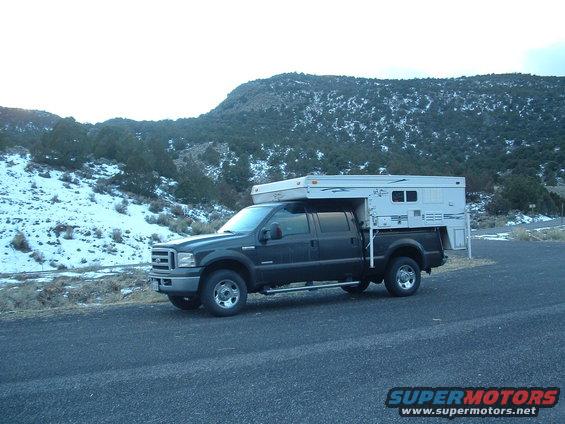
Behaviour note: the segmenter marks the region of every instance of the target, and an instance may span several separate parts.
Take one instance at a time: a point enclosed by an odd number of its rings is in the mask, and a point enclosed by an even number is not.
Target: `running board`
[[[359,281],[351,281],[349,282],[334,283],[328,284],[323,284],[306,286],[292,287],[276,289],[268,289],[260,292],[266,296],[267,295],[290,292],[305,291],[311,291],[320,289],[342,287],[355,285],[359,284]]]

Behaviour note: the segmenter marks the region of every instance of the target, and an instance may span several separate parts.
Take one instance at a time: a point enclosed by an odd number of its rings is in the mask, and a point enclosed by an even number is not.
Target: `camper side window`
[[[393,191],[392,194],[392,201],[395,202],[417,202],[417,191]]]
[[[392,194],[392,201],[395,202],[404,202],[404,191],[393,191]]]

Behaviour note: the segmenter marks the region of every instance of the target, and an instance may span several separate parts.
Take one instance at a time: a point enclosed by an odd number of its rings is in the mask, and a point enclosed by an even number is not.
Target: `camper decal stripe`
[[[344,192],[346,192],[350,191],[350,189],[335,187],[337,188],[325,188],[320,191]]]

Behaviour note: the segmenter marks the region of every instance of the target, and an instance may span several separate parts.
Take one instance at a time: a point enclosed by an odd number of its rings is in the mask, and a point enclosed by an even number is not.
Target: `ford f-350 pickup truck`
[[[214,234],[196,236],[157,245],[152,249],[152,268],[150,279],[153,289],[168,295],[171,302],[182,310],[196,309],[202,305],[211,313],[218,316],[234,315],[244,307],[248,293],[256,292],[268,295],[284,292],[339,287],[349,293],[361,293],[372,283],[383,283],[392,296],[410,296],[420,287],[421,271],[429,272],[445,262],[444,250],[458,250],[470,247],[468,215],[465,210],[465,179],[460,177],[370,175],[315,175],[253,186],[251,193],[255,205],[242,209]]]
[[[365,290],[371,282],[378,283],[384,282],[389,293],[394,296],[406,296],[414,294],[420,285],[421,272],[442,265],[445,259],[440,232],[435,228],[423,228],[416,230],[400,229],[380,232],[374,251],[374,267],[370,269],[367,255],[368,233],[363,231],[347,201],[315,201],[309,200],[269,203],[251,206],[240,211],[214,234],[196,236],[154,246],[152,253],[152,271],[150,277],[154,290],[167,294],[172,304],[183,310],[196,309],[202,304],[211,313],[218,316],[234,315],[244,307],[249,292],[269,294],[300,289],[314,290],[319,288],[340,287],[350,293],[359,293]],[[280,287],[297,282],[306,282],[303,287]],[[314,285],[313,282],[329,282],[335,283]]]

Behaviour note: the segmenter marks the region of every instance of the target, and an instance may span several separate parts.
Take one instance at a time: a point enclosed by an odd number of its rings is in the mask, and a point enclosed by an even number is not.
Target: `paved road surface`
[[[434,276],[425,280],[417,296],[400,299],[389,298],[382,286],[375,286],[365,295],[353,297],[338,290],[255,299],[242,315],[228,319],[211,318],[203,312],[184,313],[167,304],[116,308],[86,314],[0,322],[0,423],[95,423],[326,422],[418,422],[399,417],[396,411],[383,406],[388,388],[395,386],[563,386],[564,367],[565,281],[565,245],[556,243],[474,241],[475,256],[493,258],[498,264]],[[565,422],[564,398],[554,409],[542,410],[538,419],[522,419],[515,422]]]

